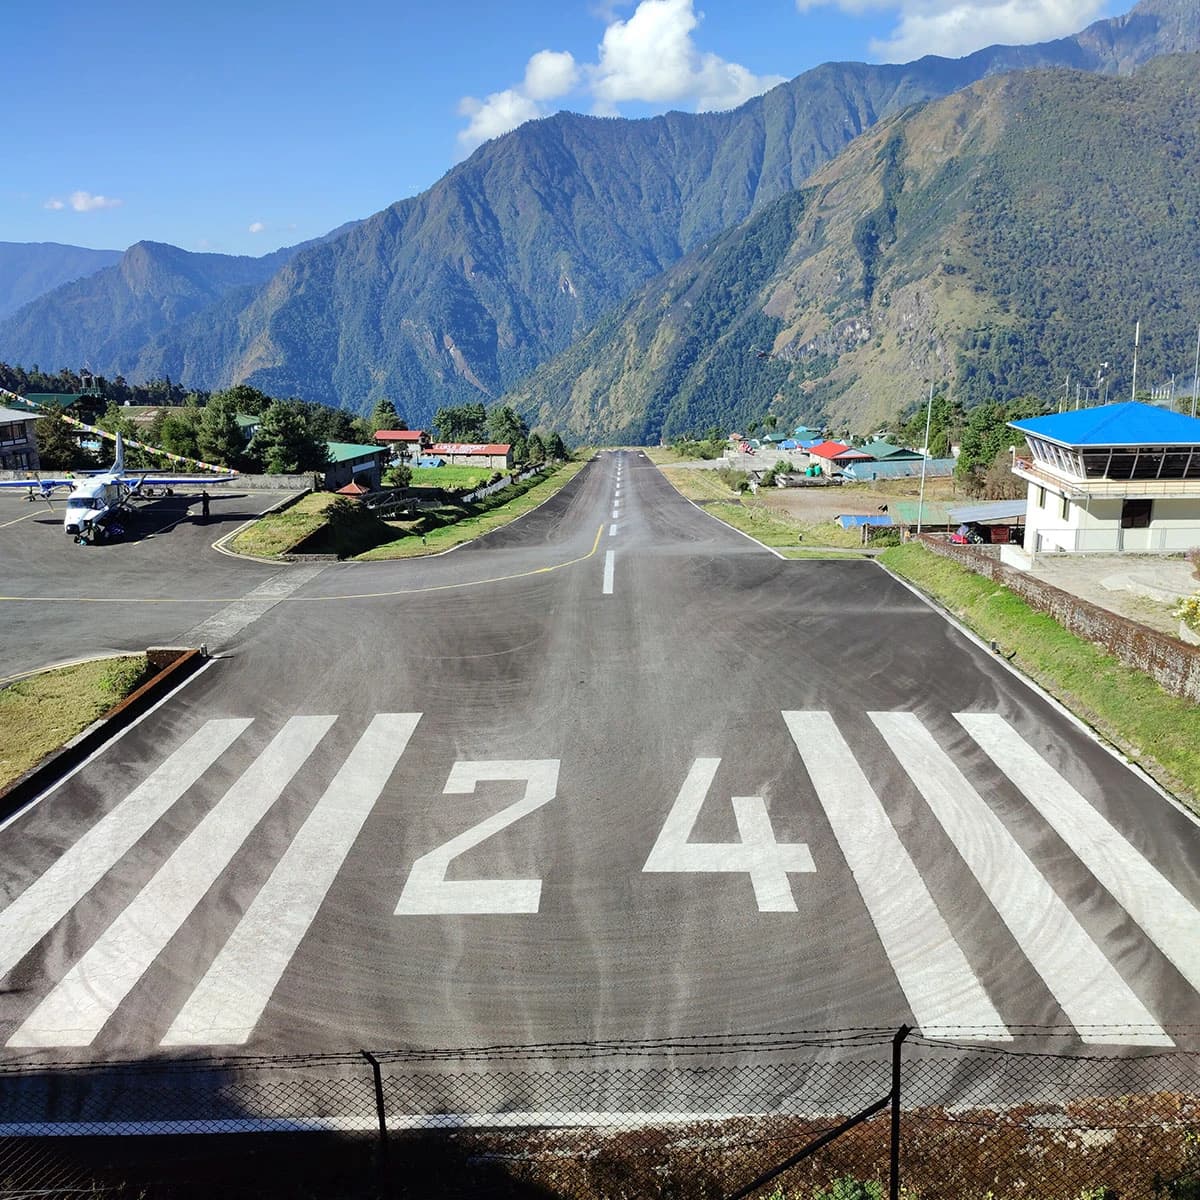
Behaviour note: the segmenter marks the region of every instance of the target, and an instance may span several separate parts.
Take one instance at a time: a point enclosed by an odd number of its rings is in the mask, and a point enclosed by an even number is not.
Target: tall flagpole
[[[1140,320],[1136,322],[1135,335],[1135,340],[1133,364],[1133,381],[1131,395],[1131,400],[1136,400],[1136,385],[1138,354],[1138,349],[1140,341]]]
[[[1196,357],[1191,408],[1191,416],[1195,417],[1197,410],[1197,392],[1200,391],[1200,326],[1198,326]]]

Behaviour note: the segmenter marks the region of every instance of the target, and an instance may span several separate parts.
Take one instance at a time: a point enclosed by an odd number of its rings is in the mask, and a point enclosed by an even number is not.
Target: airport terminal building
[[[35,471],[40,468],[35,433],[37,415],[28,412],[0,406],[0,470]]]

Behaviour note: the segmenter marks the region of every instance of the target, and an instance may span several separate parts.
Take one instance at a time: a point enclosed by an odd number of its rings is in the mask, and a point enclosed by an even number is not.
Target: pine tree
[[[303,413],[296,404],[277,402],[271,405],[263,415],[257,431],[249,447],[250,453],[261,460],[265,472],[273,474],[286,474],[321,469],[328,463],[326,444],[313,435]]]
[[[371,436],[382,430],[388,431],[401,429],[405,427],[399,417],[393,402],[386,397],[378,400],[373,409],[368,423]]]

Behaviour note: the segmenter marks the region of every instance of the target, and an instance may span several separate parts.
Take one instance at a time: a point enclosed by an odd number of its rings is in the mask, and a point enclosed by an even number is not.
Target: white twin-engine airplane
[[[54,477],[0,481],[0,488],[27,488],[32,499],[36,490],[47,501],[58,488],[69,488],[63,523],[64,531],[81,543],[103,541],[116,532],[113,526],[115,515],[147,487],[200,486],[228,482],[236,478],[236,474],[179,476],[156,475],[148,471],[127,472],[124,465],[124,445],[122,435],[116,435],[116,458],[110,470],[76,476]]]

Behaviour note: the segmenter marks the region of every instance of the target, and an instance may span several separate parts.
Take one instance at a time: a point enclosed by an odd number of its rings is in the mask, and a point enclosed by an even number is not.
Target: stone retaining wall
[[[1028,574],[1009,567],[979,548],[948,543],[923,533],[919,539],[927,549],[1010,589],[1034,608],[1051,616],[1072,633],[1102,648],[1127,666],[1148,673],[1169,693],[1200,703],[1200,646],[1193,646],[1093,604]]]

